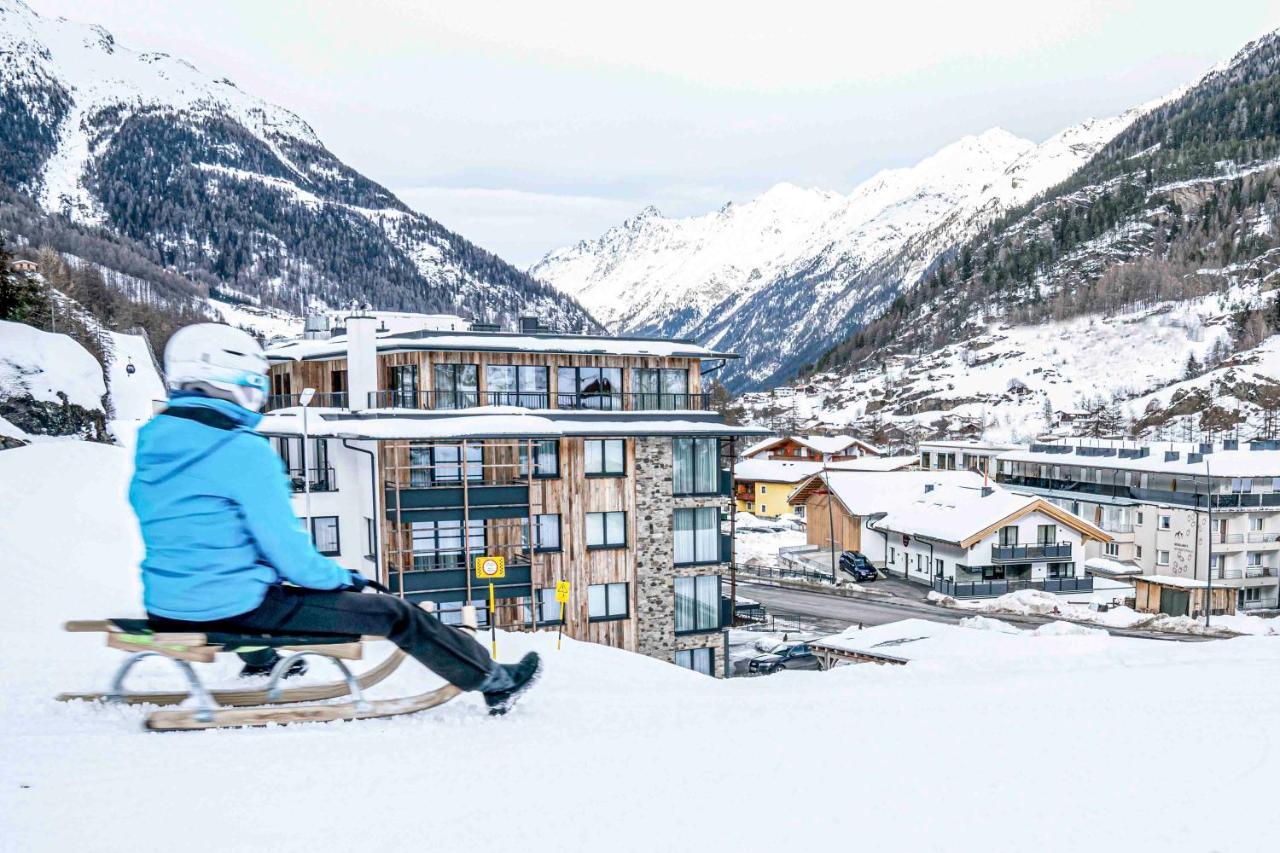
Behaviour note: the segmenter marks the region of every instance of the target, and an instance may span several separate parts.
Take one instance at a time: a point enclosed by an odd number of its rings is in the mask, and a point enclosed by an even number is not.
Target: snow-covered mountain
[[[797,420],[803,429],[829,425],[883,436],[955,436],[977,431],[992,439],[1026,439],[1046,430],[1207,440],[1225,436],[1280,438],[1280,130],[1275,105],[1280,98],[1280,36],[1280,31],[1263,37],[1168,100],[1143,111],[1068,179],[961,244],[880,316],[819,358],[815,370],[788,389],[746,395],[745,402],[755,420]]]
[[[1039,145],[997,128],[959,140],[912,167],[883,171],[845,195],[781,183],[754,200],[701,216],[669,219],[651,207],[597,238],[551,252],[529,271],[576,297],[610,328],[686,336],[743,354],[743,361],[726,369],[726,384],[736,389],[764,387],[784,380],[878,311],[923,274],[940,254],[979,230],[998,215],[1065,179],[1149,106],[1109,119],[1088,121],[1065,130]]]
[[[148,247],[161,262],[210,286],[227,285],[271,303],[295,306],[302,295],[336,305],[356,298],[382,308],[459,313],[489,320],[508,320],[520,313],[535,313],[560,328],[594,327],[593,321],[575,302],[409,208],[388,191],[335,158],[301,117],[238,89],[230,80],[211,78],[179,58],[123,48],[104,28],[39,16],[19,0],[0,0],[0,170],[5,184],[35,198],[46,211],[105,228]]]

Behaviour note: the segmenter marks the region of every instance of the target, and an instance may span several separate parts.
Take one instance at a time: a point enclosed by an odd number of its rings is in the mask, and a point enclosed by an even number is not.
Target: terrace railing
[[[309,404],[311,408],[331,408],[344,409],[348,408],[348,395],[344,392],[335,392],[333,393],[315,393]],[[301,405],[301,394],[274,394],[268,396],[262,411],[267,412],[286,408],[297,407]]]
[[[1094,587],[1094,577],[1080,577],[1047,578],[1038,580],[999,580],[960,582],[947,578],[934,577],[932,583],[932,589],[955,598],[975,598],[996,597],[1012,592],[1028,589],[1040,590],[1053,593],[1068,592],[1091,592]]]
[[[992,562],[1018,562],[1065,559],[1070,559],[1072,555],[1072,543],[1064,542],[1060,543],[1042,543],[1023,545],[992,545]]]
[[[551,393],[544,391],[411,391],[385,390],[370,393],[369,407],[380,409],[400,408],[405,409],[447,410],[486,406],[510,406],[534,409],[546,409],[552,406],[559,409],[609,411],[637,411],[680,410],[707,411],[711,409],[710,393],[667,394],[663,393]]]

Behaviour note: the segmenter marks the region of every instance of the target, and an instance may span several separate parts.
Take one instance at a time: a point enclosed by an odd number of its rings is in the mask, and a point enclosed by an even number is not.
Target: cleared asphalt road
[[[847,597],[820,592],[752,583],[739,578],[739,594],[758,601],[773,615],[788,621],[795,619],[835,633],[860,622],[864,626],[877,625],[909,618],[920,618],[952,625],[974,614],[895,598]],[[1150,639],[1181,641],[1201,641],[1203,637],[1122,629],[1106,629],[1114,635]],[[995,618],[1021,627],[1034,628],[1054,620],[1050,617],[992,614]]]

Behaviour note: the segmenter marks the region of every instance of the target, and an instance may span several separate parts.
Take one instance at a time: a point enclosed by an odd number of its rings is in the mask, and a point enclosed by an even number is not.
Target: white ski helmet
[[[167,387],[172,390],[188,390],[231,401],[251,411],[259,411],[266,401],[268,385],[267,373],[268,363],[262,348],[254,338],[246,332],[223,324],[201,323],[183,327],[173,334],[165,347],[164,359]]]

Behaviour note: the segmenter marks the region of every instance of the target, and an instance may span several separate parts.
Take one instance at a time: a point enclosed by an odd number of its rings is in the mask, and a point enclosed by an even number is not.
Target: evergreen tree
[[[27,275],[14,272],[11,265],[12,257],[0,239],[0,319],[38,325],[48,316],[50,303],[46,290],[37,279]]]

